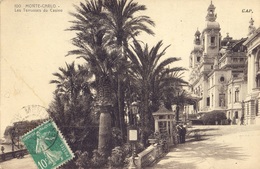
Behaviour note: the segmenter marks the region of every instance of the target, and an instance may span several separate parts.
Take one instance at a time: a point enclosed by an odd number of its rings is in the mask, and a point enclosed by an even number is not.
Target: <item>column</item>
[[[154,116],[155,123],[154,121],[155,125],[155,132],[159,132],[159,128],[158,121],[159,117],[158,116]]]
[[[245,102],[245,124],[249,124],[250,118],[250,101],[246,101],[248,102]]]
[[[248,123],[253,124],[254,124],[255,112],[255,100],[251,100],[250,103],[250,111],[251,109],[250,113],[250,117],[248,118],[250,118],[250,122]]]

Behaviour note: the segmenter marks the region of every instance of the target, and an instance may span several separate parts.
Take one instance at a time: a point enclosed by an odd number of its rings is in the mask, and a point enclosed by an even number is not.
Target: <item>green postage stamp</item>
[[[22,136],[22,140],[26,147],[29,152],[33,158],[36,164],[39,169],[54,169],[74,158],[74,155],[63,137],[63,136],[56,125],[52,120],[48,120],[42,124],[31,131]]]

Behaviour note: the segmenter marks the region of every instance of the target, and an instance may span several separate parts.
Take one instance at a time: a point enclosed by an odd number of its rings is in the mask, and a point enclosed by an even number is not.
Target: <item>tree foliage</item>
[[[161,40],[154,47],[149,48],[147,43],[143,47],[135,38],[142,32],[154,35],[154,33],[150,27],[155,25],[151,18],[139,13],[146,10],[145,5],[140,5],[132,0],[90,0],[85,2],[80,2],[78,6],[74,5],[76,11],[69,14],[74,17],[71,26],[66,30],[75,32],[76,36],[71,41],[76,48],[68,52],[67,56],[72,55],[76,56],[85,60],[85,65],[66,64],[66,68],[59,68],[59,72],[53,73],[56,78],[50,82],[57,85],[54,94],[54,99],[49,108],[49,112],[66,137],[73,150],[78,152],[76,163],[77,166],[83,168],[90,165],[100,166],[98,159],[105,163],[105,158],[109,155],[107,151],[123,144],[126,139],[126,115],[131,118],[129,111],[130,106],[133,101],[140,101],[141,105],[141,128],[143,136],[143,143],[145,140],[144,131],[152,129],[153,121],[151,113],[157,110],[162,100],[166,105],[170,105],[175,102],[172,98],[176,97],[182,86],[187,84],[181,77],[184,68],[180,67],[171,67],[172,64],[180,60],[180,58],[173,57],[163,58],[169,46],[162,48],[163,44]],[[103,146],[110,146],[109,149],[103,149]],[[120,164],[122,163],[121,154],[120,150],[120,160]],[[114,143],[111,144],[110,136]],[[106,152],[100,152],[101,148]],[[100,121],[96,120],[100,117]],[[98,151],[96,149],[98,144]]]
[[[143,47],[135,38],[133,44],[129,47],[131,48],[127,48],[127,55],[131,61],[131,65],[129,71],[129,75],[132,86],[133,84],[134,91],[140,98],[142,107],[141,114],[143,132],[149,132],[149,129],[153,128],[153,121],[151,113],[158,109],[160,102],[165,101],[169,98],[174,97],[174,93],[175,88],[187,83],[177,76],[176,74],[186,69],[181,67],[169,68],[170,64],[180,60],[180,58],[170,57],[162,59],[166,51],[169,46],[166,47],[159,51],[163,44],[161,40],[153,47],[150,50],[147,43]],[[143,140],[147,137],[143,136]],[[172,104],[172,102],[169,103]]]
[[[212,125],[216,124],[217,121],[217,124],[221,124],[221,120],[223,120],[227,119],[225,114],[224,112],[216,111],[211,111],[213,112],[209,112],[202,115],[201,119],[205,125]]]
[[[74,151],[83,149],[91,151],[96,147],[97,137],[97,131],[98,127],[95,122],[92,109],[93,107],[93,96],[91,92],[91,81],[92,74],[83,66],[78,66],[77,69],[73,61],[72,65],[66,63],[66,68],[59,68],[59,72],[53,74],[57,79],[50,81],[50,83],[56,84],[57,87],[54,93],[54,100],[50,105],[48,111],[53,119],[59,127],[62,132]]]

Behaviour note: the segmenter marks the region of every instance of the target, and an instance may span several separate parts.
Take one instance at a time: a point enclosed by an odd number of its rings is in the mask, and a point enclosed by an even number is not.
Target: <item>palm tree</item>
[[[125,77],[126,73],[126,67],[125,63],[126,59],[124,52],[124,48],[128,47],[128,41],[129,39],[138,35],[142,32],[145,32],[154,36],[154,32],[147,26],[154,26],[154,22],[147,16],[142,15],[140,16],[135,16],[136,13],[146,10],[146,7],[130,0],[131,1],[123,0],[104,0],[104,6],[108,19],[108,23],[106,26],[108,30],[111,41],[119,51],[123,60],[123,62],[118,63],[117,68],[117,89],[118,111],[118,117],[120,125],[121,131],[124,134],[124,115],[123,117],[124,111],[124,101],[125,89],[126,83],[123,77]]]
[[[164,61],[158,62],[164,55],[166,50],[169,46],[165,47],[160,53],[159,51],[162,46],[162,41],[159,42],[153,47],[149,50],[147,43],[143,48],[138,41],[134,39],[134,44],[131,49],[127,48],[127,53],[129,58],[132,62],[131,69],[128,71],[132,79],[132,83],[137,87],[137,92],[141,99],[143,111],[142,109],[141,114],[141,124],[143,132],[142,141],[146,140],[147,135],[143,135],[149,130],[150,126],[149,119],[151,119],[151,111],[149,108],[150,103],[152,100],[152,96],[156,96],[156,90],[159,90],[160,86],[166,78],[165,74],[167,74],[165,70],[168,65],[181,59],[172,57],[162,60]],[[177,68],[172,68],[167,72],[181,71],[185,69],[179,67]],[[174,78],[170,80],[173,81],[178,78]]]
[[[112,103],[112,90],[115,67],[117,62],[119,58],[116,50],[114,50],[108,42],[106,31],[106,16],[103,12],[102,0],[97,1],[90,1],[85,4],[80,3],[80,7],[75,6],[77,13],[71,13],[77,20],[72,22],[74,25],[68,30],[77,31],[77,36],[72,39],[72,43],[79,49],[69,51],[68,55],[77,55],[81,58],[85,59],[89,66],[90,71],[94,74],[95,78],[96,87],[97,93],[97,105],[100,109],[101,115],[100,113],[99,136],[99,142],[98,147],[99,151],[105,153],[107,156],[110,149],[111,127],[111,116],[110,111]]]
[[[53,75],[57,77],[57,80],[51,80],[50,82],[51,84],[55,84],[57,85],[57,89],[56,91],[58,95],[62,96],[63,100],[69,104],[71,104],[71,106],[72,110],[74,106],[78,96],[79,96],[81,90],[86,93],[90,94],[90,90],[88,87],[86,79],[90,79],[92,75],[90,74],[88,70],[83,67],[85,66],[78,65],[78,69],[75,69],[75,64],[74,62],[70,64],[66,63],[66,67],[64,68],[60,67],[59,69],[61,73],[53,73]],[[75,111],[72,111],[72,119],[70,120],[75,120],[74,115]]]
[[[176,99],[178,94],[182,88],[183,86],[187,86],[189,82],[184,81],[182,76],[183,72],[185,69],[181,67],[175,67],[171,68],[167,68],[161,71],[158,76],[156,76],[152,84],[152,99],[153,111],[157,111],[162,100],[165,104],[166,109],[171,109],[171,105],[175,103],[176,103]]]
[[[118,118],[120,121],[121,131],[123,131],[123,118],[124,102],[123,98],[124,94],[122,78],[121,77],[124,72],[126,60],[123,54],[123,46],[127,46],[128,39],[139,34],[142,30],[152,35],[154,33],[149,29],[147,25],[155,25],[148,16],[134,16],[135,12],[146,10],[145,6],[136,4],[132,1],[127,2],[127,0],[110,0],[106,1],[98,0],[92,0],[85,3],[84,5],[82,2],[79,6],[75,6],[76,9],[76,13],[70,13],[78,20],[72,21],[73,25],[67,30],[77,31],[77,35],[73,40],[73,44],[79,48],[78,50],[70,51],[69,54],[75,54],[85,59],[89,64],[93,73],[94,73],[98,84],[98,97],[100,93],[112,93],[111,88],[113,81],[115,76],[117,80],[117,92]],[[109,100],[110,96],[105,96],[99,97],[99,100]],[[110,92],[103,92],[107,90]],[[109,118],[105,119],[109,121]],[[103,144],[99,146],[102,147]]]
[[[51,116],[60,127],[65,136],[69,139],[68,141],[70,142],[72,147],[75,151],[79,149],[78,147],[87,147],[87,149],[92,149],[88,145],[84,144],[90,135],[90,132],[84,132],[88,127],[86,126],[91,126],[91,121],[90,116],[91,112],[90,105],[92,104],[93,98],[91,91],[91,81],[92,75],[86,67],[85,65],[77,65],[77,67],[74,62],[70,64],[66,64],[65,68],[60,67],[58,72],[52,74],[57,78],[49,82],[52,84],[56,84],[56,89],[54,93],[54,99],[50,105],[48,111]]]

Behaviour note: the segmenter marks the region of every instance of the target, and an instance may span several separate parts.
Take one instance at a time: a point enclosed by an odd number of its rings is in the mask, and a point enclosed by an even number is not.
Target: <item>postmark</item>
[[[34,129],[29,132],[23,136],[22,135],[22,140],[27,149],[31,155],[36,164],[39,169],[53,169],[58,167],[65,163],[74,158],[74,155],[63,136],[56,125],[53,120],[50,119]]]

